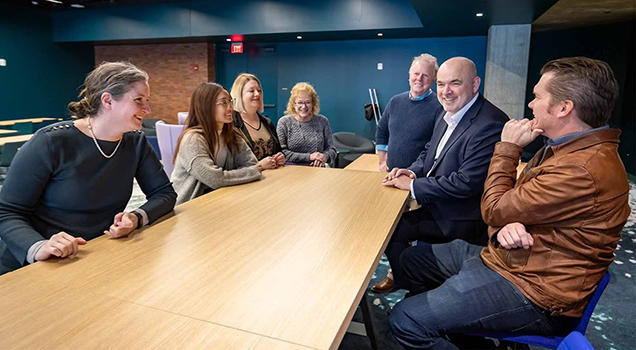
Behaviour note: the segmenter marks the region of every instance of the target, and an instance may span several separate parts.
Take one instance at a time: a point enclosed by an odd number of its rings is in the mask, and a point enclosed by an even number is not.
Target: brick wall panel
[[[104,61],[129,61],[147,72],[150,76],[151,102],[152,113],[145,118],[162,119],[171,124],[177,124],[177,112],[187,111],[189,107],[190,97],[195,88],[200,84],[214,79],[214,44],[206,43],[191,43],[189,44],[159,44],[129,45],[95,46],[95,59],[96,65]],[[195,65],[199,67],[198,71],[193,70]]]

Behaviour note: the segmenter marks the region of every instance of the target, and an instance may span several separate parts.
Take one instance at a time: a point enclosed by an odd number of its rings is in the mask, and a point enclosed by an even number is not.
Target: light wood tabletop
[[[17,123],[25,122],[40,123],[45,121],[49,121],[56,120],[56,118],[28,118],[30,119],[26,119],[6,120],[0,121],[0,126],[9,126],[13,125]],[[57,120],[62,120],[59,118],[57,118]]]
[[[134,331],[141,337],[147,332],[154,334],[172,333],[187,347],[197,347],[187,338],[182,338],[181,322],[160,332],[153,329],[164,320],[152,321],[151,314],[159,313],[168,318],[184,318],[231,329],[229,333],[219,330],[224,337],[235,339],[234,333],[243,332],[297,346],[319,349],[337,349],[404,208],[408,192],[380,186],[384,174],[336,169],[289,166],[264,172],[264,179],[248,184],[223,188],[178,206],[174,215],[123,239],[115,240],[100,237],[83,246],[76,258],[39,262],[0,277],[0,331],[9,334],[28,327],[36,311],[47,307],[31,308],[27,295],[35,283],[42,283],[41,294],[32,299],[53,301],[61,286],[78,293],[88,293],[91,297],[77,298],[79,305],[95,298],[95,305],[112,302],[112,308],[125,307],[120,320],[114,311],[104,316],[83,305],[87,318],[104,339],[117,338],[125,327],[121,324],[132,313],[143,314]],[[73,345],[91,341],[95,333],[72,333],[72,339],[55,338],[56,344]],[[44,328],[65,327],[69,315],[59,318],[49,317]],[[44,345],[48,340],[38,332],[29,332]],[[66,314],[56,305],[50,310],[53,315]],[[101,317],[112,318],[112,327],[101,322]],[[265,340],[257,338],[255,344]]]
[[[1,129],[0,130],[0,137],[3,136],[9,135],[10,134],[14,134],[18,132],[17,130]]]
[[[7,143],[14,142],[22,142],[30,140],[30,138],[34,135],[32,134],[28,134],[26,135],[8,136],[4,137],[0,137],[0,146],[2,146]]]
[[[270,349],[311,350],[309,348],[257,335],[129,302],[119,299],[91,293],[82,289],[67,287],[62,283],[51,284],[10,275],[0,287],[0,292],[4,296],[0,300],[0,348],[5,349],[147,349]],[[17,325],[11,314],[21,314]]]
[[[379,162],[378,155],[374,154],[363,154],[358,158],[343,169],[350,170],[373,171],[378,172],[379,168],[378,164]],[[517,168],[517,177],[522,172],[527,164],[526,162],[520,162]]]
[[[379,159],[377,154],[363,154],[343,169],[349,170],[353,170],[370,171],[379,172]]]

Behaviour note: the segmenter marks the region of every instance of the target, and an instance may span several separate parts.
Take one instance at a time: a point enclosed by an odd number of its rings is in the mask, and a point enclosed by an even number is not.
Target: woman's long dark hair
[[[228,97],[231,99],[230,93],[221,85],[213,82],[200,84],[192,94],[190,105],[189,113],[185,123],[185,128],[178,140],[173,161],[175,163],[181,142],[185,134],[189,132],[197,132],[203,135],[208,147],[208,151],[210,158],[214,159],[219,136],[215,120],[216,106],[216,100],[221,92],[224,91],[228,93]],[[227,123],[220,134],[232,155],[238,151],[238,138],[241,135],[235,129],[232,123]]]

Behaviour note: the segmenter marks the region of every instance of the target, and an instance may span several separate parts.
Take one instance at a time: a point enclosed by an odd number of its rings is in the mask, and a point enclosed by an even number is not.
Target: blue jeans
[[[410,247],[410,242],[415,241],[424,242],[433,244],[450,242],[456,239],[462,239],[476,243],[487,239],[485,231],[485,224],[480,220],[469,220],[462,222],[456,222],[455,225],[461,234],[456,236],[454,233],[446,234],[444,233],[431,213],[426,207],[404,213],[397,226],[386,248],[385,253],[388,259],[392,269],[396,288],[401,289],[411,289],[406,279],[403,274],[400,263],[400,257],[405,250]],[[484,239],[479,238],[484,235]]]
[[[405,277],[411,286],[414,296],[404,300],[395,306],[390,317],[390,327],[398,342],[406,349],[459,349],[446,338],[455,334],[499,332],[517,335],[525,334],[548,335],[562,334],[571,324],[572,318],[562,316],[556,317],[552,316],[545,310],[533,304],[511,283],[484,265],[479,255],[483,247],[470,244],[461,240],[456,240],[450,243],[434,245],[422,244],[405,250],[400,260]]]

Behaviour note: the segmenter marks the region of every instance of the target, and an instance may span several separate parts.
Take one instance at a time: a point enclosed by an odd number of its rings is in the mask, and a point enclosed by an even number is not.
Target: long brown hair
[[[219,84],[212,82],[200,84],[192,94],[188,116],[185,122],[185,128],[178,140],[173,161],[175,163],[181,142],[185,134],[189,132],[196,132],[203,135],[208,147],[208,153],[210,158],[214,159],[215,149],[218,144],[218,135],[217,125],[215,121],[216,105],[216,100],[221,92],[224,91],[231,95],[224,87]],[[223,126],[221,136],[233,156],[238,150],[238,138],[241,135],[234,128],[232,123],[228,123]]]

